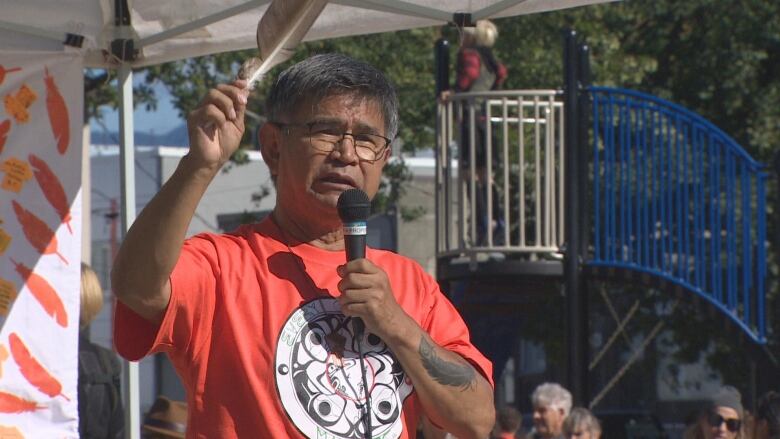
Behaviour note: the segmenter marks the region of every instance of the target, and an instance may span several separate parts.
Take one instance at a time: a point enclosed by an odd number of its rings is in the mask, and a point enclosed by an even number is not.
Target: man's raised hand
[[[196,109],[188,114],[188,129],[190,144],[189,159],[198,167],[217,169],[224,164],[238,147],[245,130],[244,117],[249,91],[246,87],[246,80],[237,80],[231,84],[221,84],[210,90]]]

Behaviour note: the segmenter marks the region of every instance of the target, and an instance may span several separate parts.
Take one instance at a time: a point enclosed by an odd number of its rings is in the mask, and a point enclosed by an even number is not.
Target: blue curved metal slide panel
[[[754,160],[727,134],[699,115],[671,102],[633,90],[591,87],[592,100],[594,237],[591,265],[635,270],[657,276],[679,285],[700,296],[730,318],[756,343],[766,342],[765,300],[766,262],[766,184],[768,176],[762,165]]]

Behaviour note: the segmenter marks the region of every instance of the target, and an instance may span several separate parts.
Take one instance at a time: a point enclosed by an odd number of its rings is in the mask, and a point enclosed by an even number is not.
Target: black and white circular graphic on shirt
[[[277,390],[286,413],[299,430],[309,438],[364,438],[366,426],[364,419],[368,400],[371,419],[372,437],[398,438],[403,430],[401,414],[403,402],[413,389],[400,364],[383,341],[373,334],[366,332],[361,339],[364,361],[364,371],[370,397],[367,401],[360,364],[358,345],[354,333],[354,320],[343,315],[335,298],[322,298],[307,303],[294,311],[283,326],[278,339],[275,364],[275,375]]]

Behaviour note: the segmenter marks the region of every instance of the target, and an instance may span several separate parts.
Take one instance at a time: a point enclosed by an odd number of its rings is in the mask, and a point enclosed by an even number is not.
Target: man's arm
[[[247,97],[244,81],[237,81],[231,85],[220,85],[210,91],[196,110],[190,113],[188,119],[190,149],[171,177],[137,217],[122,243],[112,268],[112,289],[120,301],[147,320],[157,322],[161,320],[170,298],[171,290],[169,278],[178,259],[186,234],[187,229],[199,202],[212,179],[238,146],[244,131],[243,119]]]
[[[342,279],[338,286],[342,294],[339,299],[344,315],[360,317],[364,320],[367,329],[381,338],[389,347],[401,363],[406,374],[410,377],[428,418],[437,425],[461,439],[475,438],[482,439],[488,436],[494,424],[495,416],[492,388],[486,379],[463,357],[438,345],[397,303],[392,293],[387,276],[381,269],[366,259],[358,259],[338,268]]]

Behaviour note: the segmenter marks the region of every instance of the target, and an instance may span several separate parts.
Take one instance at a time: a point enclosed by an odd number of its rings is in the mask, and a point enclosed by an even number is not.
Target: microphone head
[[[371,207],[371,203],[366,193],[358,188],[346,190],[340,194],[337,204],[338,213],[343,223],[361,222],[365,222],[370,214]]]

